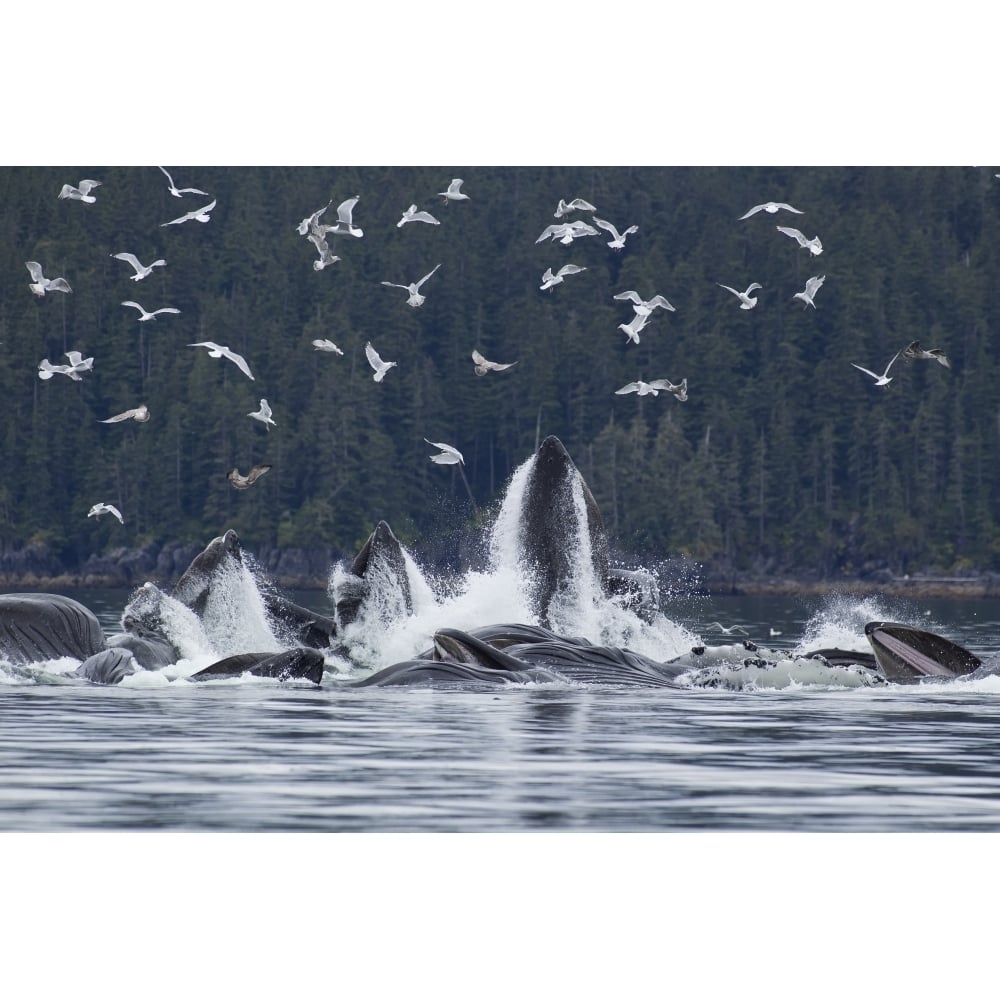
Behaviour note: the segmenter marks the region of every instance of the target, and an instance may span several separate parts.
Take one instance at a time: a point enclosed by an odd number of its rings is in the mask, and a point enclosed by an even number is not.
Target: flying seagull
[[[137,282],[144,279],[157,267],[166,266],[166,261],[162,259],[156,260],[148,266],[142,265],[134,254],[125,252],[109,255],[114,258],[125,262],[131,265],[136,273],[129,278]]]
[[[42,359],[39,363],[38,368],[38,377],[43,380],[49,380],[56,374],[62,374],[67,376],[76,381],[81,381],[82,379],[78,373],[78,369],[72,365],[54,365],[46,359]]]
[[[471,355],[475,368],[474,368],[476,376],[484,376],[490,371],[505,371],[519,362],[507,363],[498,363],[488,360],[477,350],[473,350]]]
[[[825,280],[825,275],[823,276],[814,276],[807,279],[806,286],[804,291],[794,293],[793,297],[800,299],[804,302],[804,307],[811,306],[815,309],[814,296],[822,286]]]
[[[72,292],[72,288],[64,277],[50,279],[44,278],[42,265],[35,261],[26,261],[25,265],[33,281],[28,286],[35,296],[42,297],[49,291]]]
[[[950,369],[951,366],[950,361],[941,349],[923,349],[918,341],[913,341],[903,350],[902,355],[905,360],[923,359],[936,360],[942,365]]]
[[[437,271],[441,264],[439,263],[431,271],[418,281],[409,285],[405,285],[384,281],[380,283],[386,286],[400,288],[408,292],[408,296],[407,304],[415,308],[422,305],[426,297],[419,293],[420,287]]]
[[[258,411],[248,413],[247,415],[261,422],[265,425],[265,429],[269,432],[269,426],[276,426],[275,422],[272,418],[272,412],[270,406],[265,398],[260,398]]]
[[[329,245],[323,235],[319,235],[320,230],[311,233],[306,237],[317,249],[319,253],[319,258],[313,262],[313,270],[320,271],[341,259],[339,256],[332,254]],[[333,227],[322,227],[323,230],[329,231]]]
[[[388,362],[383,361],[370,342],[367,342],[365,349],[367,359],[374,371],[373,380],[380,383],[390,368],[397,365],[396,361]]]
[[[754,308],[758,302],[757,298],[749,296],[751,292],[762,287],[759,283],[753,282],[748,287],[745,292],[740,292],[730,286],[719,283],[719,286],[729,291],[739,298],[741,303],[740,308],[744,310],[749,310]]]
[[[411,204],[404,212],[400,220],[397,224],[397,228],[400,228],[404,225],[411,222],[421,222],[436,225],[441,223],[432,215],[425,211],[417,211],[417,204]]]
[[[613,249],[620,250],[624,248],[626,237],[638,231],[638,226],[633,224],[620,233],[614,225],[609,222],[594,216],[592,218],[595,225],[611,234],[613,239],[606,244]]]
[[[149,413],[147,405],[143,404],[138,407],[126,410],[109,418],[99,421],[103,423],[117,423],[129,420],[133,420],[137,422],[147,422],[149,419]]]
[[[173,181],[171,176],[164,167],[160,166],[158,168],[166,177],[169,185],[168,189],[171,195],[179,198],[187,193],[209,197],[208,193],[196,188],[177,188]]]
[[[583,221],[577,220],[573,222],[549,225],[536,240],[536,244],[550,238],[556,239],[565,245],[569,245],[575,239],[590,235],[597,235],[597,230]]]
[[[852,362],[851,365],[874,378],[876,386],[885,386],[893,380],[888,375],[889,370],[894,362],[899,356],[901,352],[897,351],[886,367],[884,372],[880,375]]]
[[[650,384],[655,387],[672,393],[678,401],[686,401],[688,397],[687,390],[687,380],[686,376],[679,384],[675,385],[668,380],[655,380]]]
[[[650,313],[636,313],[629,324],[619,324],[617,328],[624,332],[627,338],[637,344],[640,343],[639,333],[648,324],[650,317]]]
[[[634,311],[638,315],[650,315],[655,308],[662,308],[668,311],[677,311],[662,295],[657,294],[649,300],[643,300],[635,290],[628,290],[612,296],[616,300],[632,302]]]
[[[80,180],[78,187],[74,187],[68,184],[64,184],[59,193],[58,198],[63,199],[79,200],[86,203],[94,203],[97,199],[89,193],[96,187],[101,186],[102,182],[88,179]]]
[[[596,211],[596,207],[579,197],[568,202],[564,200],[560,199],[556,210],[554,214],[554,218],[561,218],[570,212],[576,210],[592,212]]]
[[[810,253],[814,255],[818,255],[822,253],[823,249],[821,241],[818,235],[809,240],[802,232],[797,229],[783,226],[775,226],[778,231],[796,240],[800,247],[809,249]]]
[[[332,198],[327,204],[302,220],[296,228],[297,233],[304,236],[319,229],[327,231],[334,227],[320,226],[318,219],[325,213],[332,203]]]
[[[266,464],[259,464],[252,467],[244,477],[235,467],[227,473],[227,478],[233,487],[240,490],[244,490],[250,487],[262,476],[272,469],[272,465]]]
[[[231,361],[250,379],[255,380],[246,361],[242,356],[232,351],[226,346],[222,346],[210,341],[208,342],[197,342],[186,346],[204,347],[208,349],[209,356],[213,358],[225,358]]]
[[[93,505],[87,515],[87,517],[99,517],[103,514],[108,513],[112,514],[119,522],[123,524],[123,518],[121,512],[113,505],[102,502]]]
[[[152,320],[155,321],[156,316],[162,313],[169,314],[180,314],[180,310],[173,307],[162,307],[151,312],[147,311],[139,303],[129,300],[121,303],[122,306],[131,307],[137,309],[140,314],[138,321],[143,322]]]
[[[352,217],[353,209],[360,197],[355,196],[339,204],[337,211],[338,221],[329,231],[337,235],[349,235],[360,239],[363,235],[363,230],[353,224]]]
[[[774,214],[783,209],[796,214],[805,214],[787,203],[770,201],[754,206],[737,220],[740,221],[744,220],[761,211]]]
[[[450,183],[446,191],[437,193],[443,197],[444,203],[447,204],[451,201],[465,200],[469,200],[469,196],[460,190],[463,183],[463,179],[453,179]]]
[[[614,392],[617,394],[625,394],[636,393],[641,396],[649,394],[658,395],[661,390],[673,393],[679,401],[687,400],[687,382],[686,377],[681,383],[676,385],[665,379],[654,380],[648,383],[640,380],[629,383]]]
[[[200,208],[191,211],[182,216],[161,225],[161,227],[176,224],[180,224],[194,220],[204,223],[210,222],[210,217],[209,213],[216,207],[216,199],[213,199],[210,203]]]
[[[432,442],[425,438],[426,442],[436,448],[440,449],[441,453],[429,456],[431,461],[437,464],[464,464],[464,459],[462,455],[456,448],[444,443],[438,443]]]
[[[745,629],[737,625],[727,628],[717,621],[707,624],[706,629],[712,629],[720,632],[726,635],[731,635],[738,632],[747,635],[749,634]]]
[[[311,341],[315,350],[343,355],[345,353],[334,343],[328,339],[315,339]]]
[[[93,367],[94,357],[84,359],[80,351],[73,350],[65,353],[65,355],[68,359],[72,368],[76,371],[82,371],[91,370]]]
[[[547,290],[564,281],[565,276],[585,271],[588,268],[572,264],[566,264],[561,267],[558,272],[553,273],[551,268],[546,269],[542,277],[542,285],[539,286],[541,290]]]

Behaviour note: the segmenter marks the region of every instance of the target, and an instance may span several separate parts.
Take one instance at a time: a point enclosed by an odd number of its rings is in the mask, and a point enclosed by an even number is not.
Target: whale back
[[[283,681],[294,679],[307,679],[318,685],[322,679],[324,667],[323,655],[313,649],[302,647],[277,653],[272,652],[235,654],[214,663],[191,675],[188,680],[199,681],[240,677],[244,674]]]

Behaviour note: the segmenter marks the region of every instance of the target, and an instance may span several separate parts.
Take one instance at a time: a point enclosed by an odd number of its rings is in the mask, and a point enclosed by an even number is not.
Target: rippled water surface
[[[1000,677],[971,682],[834,690],[818,688],[742,691],[595,688],[564,685],[508,687],[487,691],[364,688],[349,690],[270,682],[131,688],[50,684],[0,686],[0,829],[11,831],[110,830],[287,831],[666,831],[693,830],[827,831],[1000,831]],[[681,607],[678,620],[707,638],[707,622],[743,623],[750,633],[775,644],[801,641],[804,629],[857,633],[857,625],[840,623],[836,606],[817,614],[814,601],[711,599]],[[1000,650],[1000,605],[989,601],[939,602],[874,609],[920,616],[934,629],[980,653]],[[109,631],[116,627],[127,593],[75,594],[96,611]],[[298,595],[297,599],[322,609],[325,595]]]

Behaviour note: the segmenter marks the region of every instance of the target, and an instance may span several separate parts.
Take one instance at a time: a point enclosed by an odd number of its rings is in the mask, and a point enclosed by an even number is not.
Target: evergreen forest
[[[487,522],[511,474],[549,433],[561,438],[592,489],[618,556],[679,557],[739,570],[849,575],[877,565],[898,573],[1000,569],[1000,176],[986,167],[167,167],[176,183],[208,193],[175,197],[157,166],[0,167],[0,386],[3,402],[0,546],[5,552],[43,541],[69,566],[117,548],[179,540],[203,543],[234,527],[247,547],[323,547],[350,557],[381,518],[415,551],[445,562]],[[296,230],[302,220],[330,204],[319,223],[335,224],[337,205],[357,196],[352,219],[364,236],[326,235],[335,262],[316,270],[317,248]],[[635,231],[615,250],[608,232],[537,242],[547,226],[596,217]],[[622,291],[669,300],[632,340],[619,327],[636,317]],[[878,373],[912,341],[943,351],[950,363],[897,357],[883,387],[854,364]],[[616,394],[627,382],[687,379],[688,396]],[[79,377],[38,378],[41,360],[63,365],[70,350],[95,360]],[[68,282],[73,291],[32,294],[28,260]],[[226,473],[262,463],[273,468],[248,490],[233,489]],[[244,356],[254,380],[229,361],[190,345],[207,340]],[[435,465],[427,439],[459,448],[465,464]],[[167,262],[138,282],[120,252]],[[99,180],[92,204],[57,195],[84,178]],[[364,353],[367,342],[395,366],[377,383]],[[569,263],[585,268],[543,291],[542,274]],[[818,256],[775,227],[792,227],[823,242]],[[149,407],[149,421],[101,422],[140,403]],[[180,310],[145,322],[125,301]],[[768,200],[789,203],[801,212],[741,215]],[[476,376],[471,352],[514,367]],[[164,225],[214,200],[209,221]],[[826,276],[811,306],[795,296],[812,276]],[[554,218],[559,201],[577,198],[595,207]],[[403,289],[436,268],[414,308]],[[86,516],[97,501],[117,506],[125,519]],[[445,203],[440,193],[457,177],[469,199]],[[397,224],[411,204],[439,221]],[[263,397],[271,405],[274,427],[249,417]],[[740,290],[759,283],[751,310],[720,284]],[[331,339],[344,354],[313,349],[315,339]]]

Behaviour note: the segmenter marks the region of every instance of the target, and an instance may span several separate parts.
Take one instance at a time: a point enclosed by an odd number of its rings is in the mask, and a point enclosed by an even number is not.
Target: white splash
[[[248,568],[234,560],[230,565],[215,571],[207,600],[201,616],[201,623],[212,649],[223,656],[238,652],[277,652],[284,648],[270,627],[265,605],[254,576]]]
[[[827,597],[823,606],[815,612],[806,624],[802,638],[794,651],[801,653],[823,648],[836,648],[848,650],[871,652],[871,647],[864,633],[864,625],[872,621],[898,621],[905,624],[912,624],[912,611],[888,607],[885,598],[876,595],[863,597],[840,594],[832,594]],[[926,623],[915,626],[926,628]]]
[[[214,649],[198,616],[188,607],[169,595],[162,595],[159,605],[159,617],[164,634],[183,657],[204,657],[212,654]]]
[[[491,527],[487,530],[487,569],[483,572],[469,570],[448,585],[447,592],[435,591],[410,553],[403,547],[413,611],[407,612],[404,598],[393,575],[376,571],[366,578],[370,590],[357,619],[343,630],[342,638],[353,660],[368,671],[411,658],[431,647],[433,633],[443,627],[471,630],[484,625],[506,622],[540,625],[530,604],[531,584],[521,544],[524,494],[535,459],[533,455],[515,470]],[[582,480],[578,473],[571,482],[571,500],[577,523],[570,563],[573,568],[567,587],[553,601],[549,609],[550,627],[560,634],[581,636],[599,645],[624,646],[658,660],[668,660],[692,648],[697,636],[660,613],[649,623],[605,595],[595,569]],[[346,571],[341,565],[332,574],[330,592],[335,595],[338,581]]]
[[[719,662],[692,670],[676,679],[681,686],[727,690],[754,691],[794,689],[804,687],[837,688],[856,688],[881,686],[886,683],[879,676],[859,665],[827,665],[815,659],[803,658],[786,658],[766,660],[759,656],[763,650],[752,656],[744,653],[744,658],[727,663]]]

